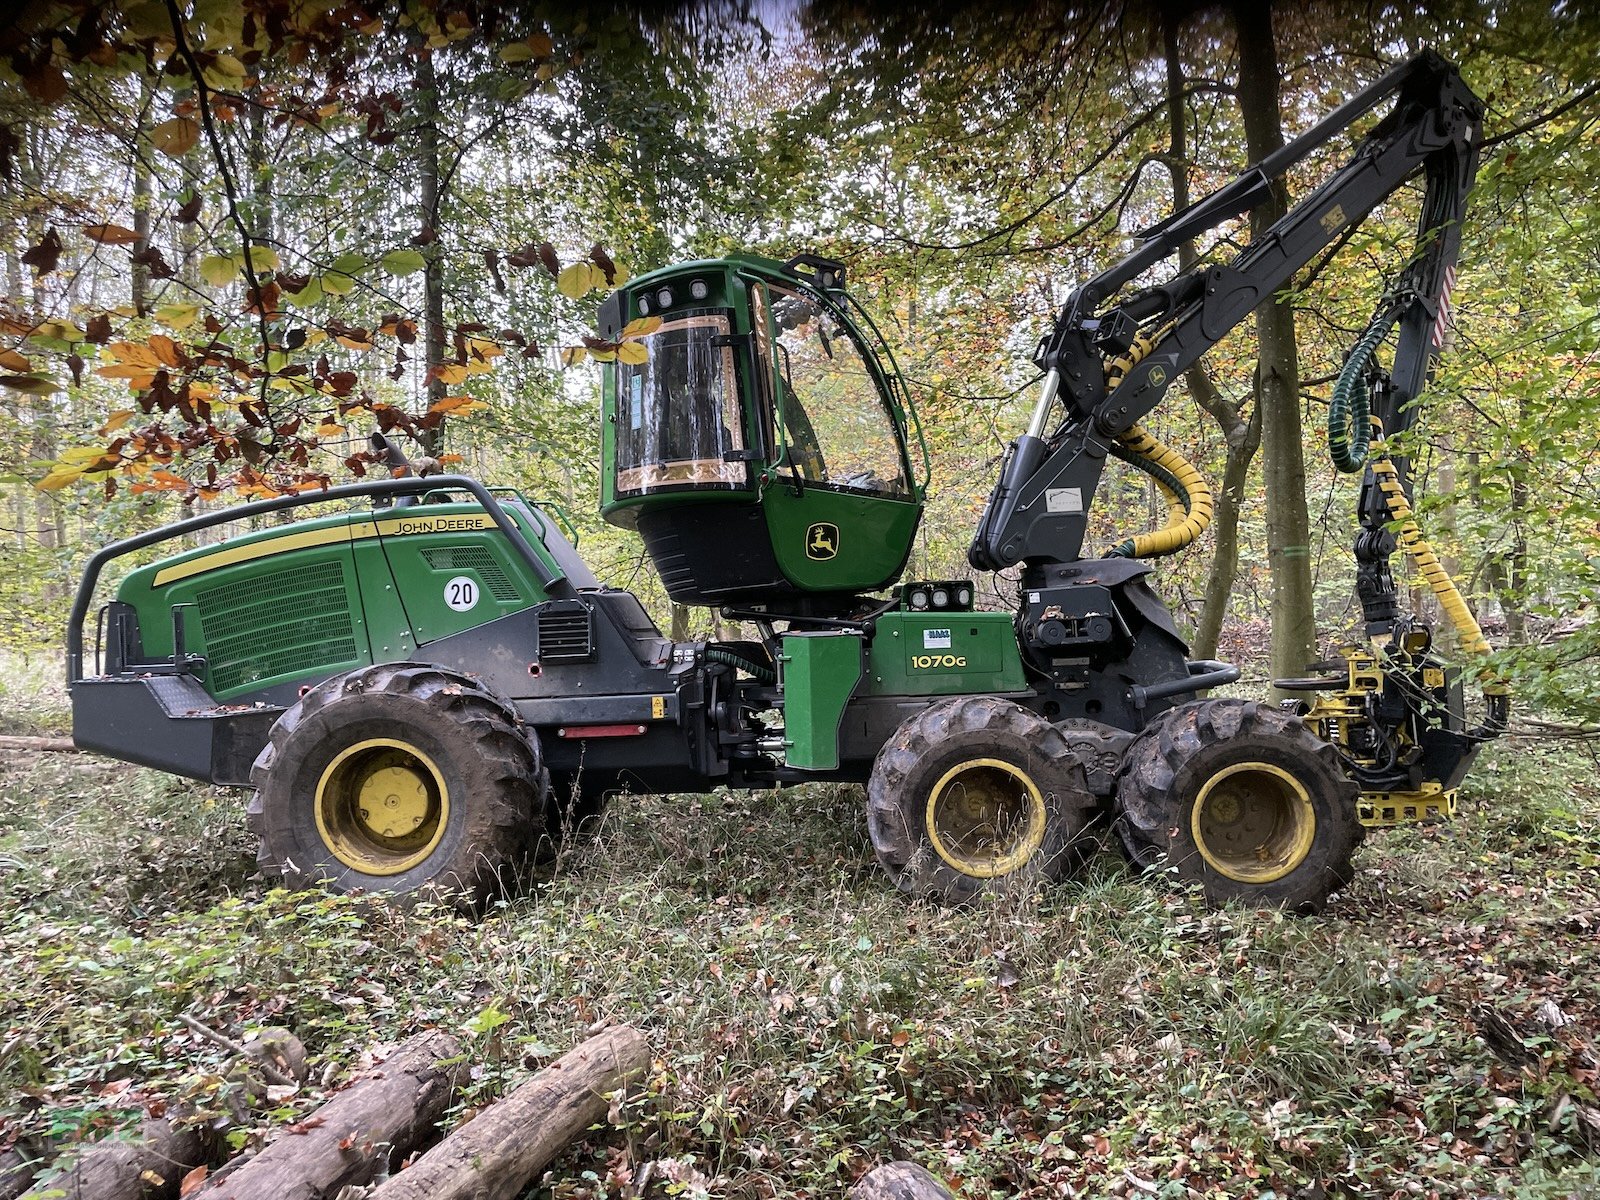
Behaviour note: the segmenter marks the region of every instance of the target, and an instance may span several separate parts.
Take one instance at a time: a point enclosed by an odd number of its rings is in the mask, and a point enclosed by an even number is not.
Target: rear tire
[[[404,663],[376,665],[336,677],[313,689],[279,719],[251,772],[256,791],[246,811],[261,844],[258,861],[265,872],[296,888],[323,884],[338,892],[447,893],[470,908],[503,891],[506,872],[520,865],[538,841],[549,787],[535,738],[521,727],[514,708],[471,679],[430,666]]]
[[[1082,767],[1060,732],[1042,717],[1014,703],[990,696],[966,696],[937,701],[903,723],[877,756],[867,789],[868,831],[879,862],[903,892],[954,904],[1028,880],[1056,881],[1072,866],[1076,843],[1092,815],[1096,803],[1086,786]]]
[[[1353,879],[1352,857],[1364,833],[1357,816],[1358,788],[1342,771],[1335,750],[1293,714],[1242,699],[1216,699],[1186,705],[1164,713],[1130,745],[1117,778],[1115,825],[1130,859],[1140,868],[1164,862],[1184,881],[1199,884],[1212,904],[1235,901],[1307,912],[1321,911],[1330,895]]]

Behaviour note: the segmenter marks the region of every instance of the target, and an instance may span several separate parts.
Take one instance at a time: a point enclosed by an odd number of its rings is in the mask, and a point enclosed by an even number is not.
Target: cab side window
[[[848,331],[808,294],[774,287],[771,302],[782,394],[778,400],[791,467],[810,483],[841,489],[896,496],[910,495],[891,418],[861,352]]]

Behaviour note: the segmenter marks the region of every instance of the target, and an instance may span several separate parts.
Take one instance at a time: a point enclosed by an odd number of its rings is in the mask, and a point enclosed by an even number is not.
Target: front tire
[[[323,884],[340,893],[356,890],[402,895],[426,891],[447,893],[473,907],[502,891],[505,873],[519,864],[538,841],[549,786],[535,739],[521,729],[514,709],[471,679],[429,666],[405,663],[370,666],[335,678],[313,689],[279,719],[251,772],[256,791],[246,812],[262,846],[258,858],[263,870],[293,888]]]
[[[1128,855],[1138,867],[1149,867],[1164,861],[1184,881],[1201,885],[1209,903],[1239,901],[1306,912],[1321,911],[1331,894],[1353,879],[1351,859],[1364,833],[1357,816],[1357,787],[1342,771],[1335,749],[1291,713],[1240,699],[1216,699],[1185,705],[1163,714],[1130,745],[1117,779],[1115,824]]]
[[[1030,710],[994,696],[967,696],[938,701],[904,722],[878,754],[868,785],[868,831],[879,862],[903,892],[955,904],[1027,879],[1058,880],[1072,865],[1074,847],[1096,805],[1085,784],[1083,769],[1059,730]]]

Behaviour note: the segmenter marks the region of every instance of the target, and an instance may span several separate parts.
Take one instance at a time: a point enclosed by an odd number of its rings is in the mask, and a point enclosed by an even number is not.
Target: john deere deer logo
[[[813,524],[808,528],[806,538],[806,552],[809,558],[816,560],[827,560],[836,557],[839,541],[839,532],[836,526],[830,523],[819,522]]]

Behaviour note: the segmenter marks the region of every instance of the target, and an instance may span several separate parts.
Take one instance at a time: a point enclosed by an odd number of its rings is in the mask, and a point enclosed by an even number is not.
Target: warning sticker
[[[1046,490],[1046,501],[1047,511],[1053,513],[1079,513],[1083,511],[1082,492],[1081,488],[1074,487],[1070,488],[1055,488]]]
[[[947,628],[931,628],[923,630],[923,649],[949,649],[952,644],[952,631]]]

